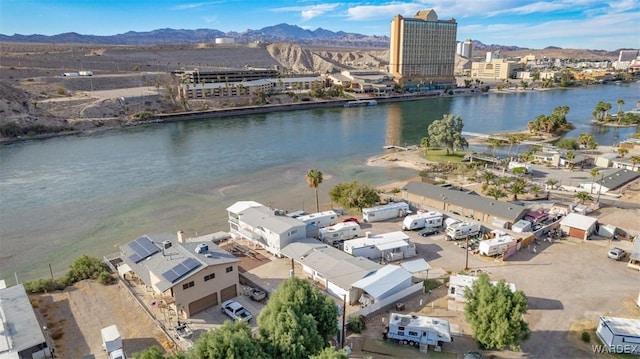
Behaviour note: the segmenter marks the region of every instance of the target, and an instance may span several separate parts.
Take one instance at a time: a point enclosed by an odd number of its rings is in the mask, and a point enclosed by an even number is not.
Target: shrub
[[[55,94],[62,95],[66,95],[66,91],[65,89],[61,87],[57,87],[55,91],[57,93]]]
[[[70,269],[66,276],[68,278],[67,282],[70,284],[86,279],[97,279],[100,274],[108,270],[107,265],[97,258],[93,257],[90,257],[86,255],[83,255],[75,261],[70,267]]]
[[[38,280],[28,281],[23,284],[26,292],[30,294],[49,292],[59,290],[63,290],[66,286],[62,281],[54,279],[36,279]]]
[[[438,281],[430,279],[425,279],[423,283],[425,293],[426,292],[428,292],[439,287],[440,287],[440,283]]]
[[[581,335],[582,342],[583,341],[588,343],[589,341],[590,343],[590,336],[589,332],[585,331],[583,331]]]
[[[153,113],[149,111],[139,111],[132,116],[132,119],[136,121],[145,121],[149,120],[153,117]]]
[[[360,316],[350,315],[347,321],[347,329],[354,333],[360,333],[365,329],[365,325],[364,316]]]
[[[107,271],[102,271],[98,276],[98,280],[100,284],[106,285],[111,284],[113,281],[113,276]]]

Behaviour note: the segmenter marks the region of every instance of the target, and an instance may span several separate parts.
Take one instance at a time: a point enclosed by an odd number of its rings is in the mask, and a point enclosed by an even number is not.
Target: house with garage
[[[396,231],[387,233],[374,235],[369,232],[363,237],[345,241],[343,244],[343,250],[351,255],[364,257],[373,260],[381,259],[387,262],[400,260],[416,256],[416,248],[414,243],[410,241],[410,237],[402,231]]]
[[[307,234],[307,224],[297,218],[292,218],[283,211],[268,207],[253,201],[240,201],[227,208],[231,236],[237,239],[245,239],[255,244],[260,246],[269,252],[277,256],[281,256],[281,249],[293,242],[309,237]]]
[[[210,307],[215,306],[238,295],[239,287],[238,259],[215,244],[208,235],[187,240],[182,232],[178,232],[177,236],[168,234],[160,235],[144,235],[120,247],[122,261],[117,267],[118,274],[123,278],[138,280],[159,296],[162,304],[173,310],[180,316],[186,319]]]
[[[47,326],[41,327],[37,319],[33,308],[23,285],[21,284],[6,288],[4,282],[0,280],[0,358],[5,359],[22,359],[53,358],[53,347],[49,345],[50,339]]]
[[[502,228],[509,228],[519,220],[523,218],[528,211],[526,207],[517,204],[495,200],[496,199],[481,196],[473,192],[468,192],[444,187],[422,182],[410,182],[402,188],[402,198],[418,207],[426,206],[441,211],[453,213],[485,223],[495,225]]]
[[[569,236],[572,237],[585,240],[589,239],[592,234],[596,231],[597,224],[597,220],[596,218],[583,215],[576,213],[570,213],[560,221],[560,229]]]
[[[599,338],[610,353],[623,354],[621,353],[640,355],[640,319],[621,318],[600,316],[596,333]]]

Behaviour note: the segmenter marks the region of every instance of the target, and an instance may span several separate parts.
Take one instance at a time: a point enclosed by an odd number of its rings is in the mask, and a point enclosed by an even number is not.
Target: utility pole
[[[342,319],[341,338],[341,349],[344,349],[345,335],[345,329],[346,325],[345,321],[346,317],[346,294],[343,294],[343,308]]]
[[[601,189],[603,184],[604,172],[601,176],[601,181],[598,188],[598,194],[596,202],[599,204],[600,195],[601,193]]]
[[[465,248],[466,252],[465,266],[465,270],[468,270],[468,266],[469,242],[469,236],[467,236],[466,239],[466,244]]]

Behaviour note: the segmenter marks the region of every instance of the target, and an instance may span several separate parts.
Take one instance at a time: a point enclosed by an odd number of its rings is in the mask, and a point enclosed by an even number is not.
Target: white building
[[[244,238],[262,247],[272,254],[279,256],[281,249],[290,243],[307,238],[307,224],[297,219],[286,216],[283,211],[273,209],[256,202],[250,201],[239,201],[227,209],[230,228],[230,234],[235,238]]]
[[[366,305],[370,304],[388,297],[411,286],[412,284],[412,275],[407,270],[400,266],[392,265],[386,265],[375,272],[353,283],[353,287],[361,290],[362,292],[358,300],[361,304]]]
[[[416,254],[415,244],[410,241],[410,237],[402,231],[397,231],[377,235],[373,235],[368,232],[366,236],[350,240],[344,242],[344,251],[355,256],[360,256],[371,259],[383,259],[388,262],[414,257]]]
[[[598,336],[607,348],[610,353],[623,353],[640,355],[640,319],[618,318],[600,316],[599,323],[596,332]]]
[[[459,55],[468,59],[471,59],[473,56],[473,45],[472,40],[468,39],[467,40],[460,42],[457,43],[456,48],[456,53]]]
[[[479,277],[463,275],[458,274],[450,277],[449,282],[449,286],[448,297],[456,301],[461,302],[466,302],[465,296],[465,292],[468,287],[470,289],[473,284],[477,281]],[[512,292],[516,292],[516,286],[512,283],[506,283],[506,284]],[[498,282],[493,280],[491,283],[495,286]]]
[[[596,227],[597,219],[592,217],[586,216],[576,213],[570,213],[560,221],[560,227],[562,231],[572,237],[586,240],[594,232]]]

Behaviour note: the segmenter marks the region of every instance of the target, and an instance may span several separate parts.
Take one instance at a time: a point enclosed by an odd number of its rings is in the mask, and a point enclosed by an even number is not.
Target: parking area
[[[445,240],[442,234],[423,237],[414,232],[407,232],[416,244],[418,256],[425,258],[433,269],[428,276],[433,278],[442,273],[457,273],[464,270],[466,262],[470,273],[486,272],[492,280],[504,280],[515,285],[528,296],[529,310],[526,319],[532,332],[531,339],[522,344],[522,352],[501,351],[484,353],[499,358],[561,358],[596,357],[591,350],[591,345],[580,340],[581,331],[594,329],[600,315],[631,317],[640,317],[640,309],[635,304],[640,288],[640,272],[627,269],[625,261],[615,261],[607,257],[608,250],[615,246],[630,247],[630,242],[600,240],[584,241],[570,238],[553,242],[540,242],[535,253],[531,250],[524,249],[515,254],[506,261],[470,254],[456,242]],[[422,315],[439,316],[450,321],[459,334],[453,343],[445,345],[445,350],[461,354],[476,347],[473,339],[469,336],[470,330],[461,312],[447,310],[446,288],[429,294],[420,294],[406,302],[414,304],[407,310]],[[392,310],[387,310],[368,319],[373,328],[365,333],[365,337],[379,339],[380,323]],[[400,229],[400,221],[370,223],[372,233],[382,233]],[[595,336],[592,330],[592,343],[595,343]]]

